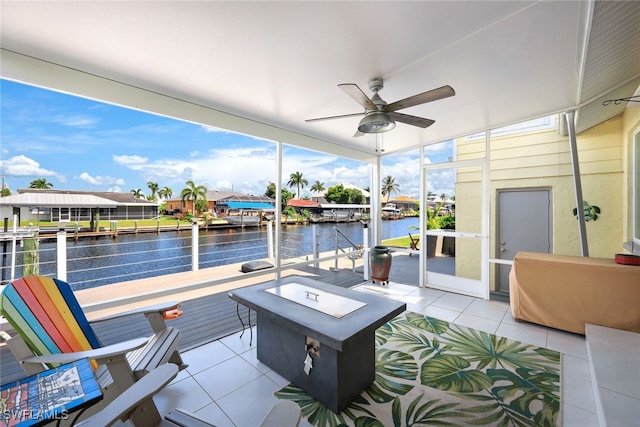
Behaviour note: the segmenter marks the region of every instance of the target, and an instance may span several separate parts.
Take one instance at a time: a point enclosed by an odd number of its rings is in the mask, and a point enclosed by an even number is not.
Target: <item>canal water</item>
[[[99,286],[107,284],[187,271],[191,270],[191,231],[165,231],[160,233],[122,234],[114,239],[109,237],[72,239],[67,239],[67,279],[75,290]],[[198,246],[199,256],[199,268],[206,268],[228,264],[249,261],[268,257],[267,232],[265,227],[259,228],[200,230]],[[340,249],[362,244],[364,239],[363,225],[359,222],[346,223],[326,223],[317,225],[317,245],[320,252],[332,252],[336,250],[336,240]],[[283,226],[281,251],[283,258],[305,257],[313,253],[313,227],[309,225]],[[410,226],[418,226],[418,218],[413,217],[397,220],[382,221],[381,240],[397,237],[407,236]],[[56,276],[56,241],[41,241],[40,246],[40,275]],[[8,265],[3,263],[3,279],[8,277]],[[22,256],[18,253],[17,264],[21,264]],[[21,277],[21,271],[16,271],[16,277]]]

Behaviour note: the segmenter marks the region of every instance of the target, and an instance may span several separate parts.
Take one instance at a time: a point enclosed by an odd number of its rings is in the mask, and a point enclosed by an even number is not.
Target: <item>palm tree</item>
[[[300,193],[302,187],[303,189],[305,185],[308,185],[308,181],[304,178],[303,179],[303,174],[300,172],[295,172],[290,175],[290,179],[287,184],[290,188],[291,187],[297,186],[297,192],[298,200],[300,197]]]
[[[316,193],[320,193],[324,191],[325,191],[324,183],[323,183],[318,180],[316,180],[316,182],[312,185],[311,190],[311,192]]]
[[[45,178],[38,178],[30,183],[29,188],[42,189],[48,189],[53,187],[53,183],[47,182]]]
[[[387,202],[388,204],[391,193],[394,193],[400,190],[399,185],[395,183],[395,178],[394,178],[389,175],[388,175],[383,179],[382,186],[382,195],[387,197],[386,203]]]
[[[159,197],[165,199],[165,200],[171,198],[171,197],[173,194],[173,192],[171,188],[166,186],[161,189],[158,192]]]
[[[143,194],[141,189],[139,188],[137,189],[132,189],[131,192],[134,196],[134,197],[138,199],[142,199],[144,198],[144,194]]]
[[[159,188],[158,184],[154,182],[147,182],[147,187],[151,190],[151,194],[146,198],[151,201],[155,201],[158,199],[157,198],[156,194]]]
[[[195,214],[196,208],[196,204],[198,200],[206,200],[207,187],[203,186],[197,186],[191,179],[186,182],[187,187],[181,191],[180,196],[183,206],[185,205],[185,201],[190,200],[192,201],[192,209]]]

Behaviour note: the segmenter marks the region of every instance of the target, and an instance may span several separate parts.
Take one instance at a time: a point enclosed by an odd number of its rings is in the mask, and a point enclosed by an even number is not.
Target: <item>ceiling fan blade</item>
[[[347,83],[345,84],[339,84],[338,87],[339,87],[367,110],[377,110],[377,107],[372,101],[356,84]]]
[[[365,135],[365,133],[361,132],[358,130],[357,129],[353,136],[354,138],[356,137],[360,137]]]
[[[308,119],[304,121],[308,123],[312,122],[328,120],[344,118],[351,117],[362,116],[366,113],[364,112],[360,113],[355,113],[343,115],[331,116],[318,118]]]
[[[428,127],[435,123],[435,121],[430,119],[409,115],[396,112],[389,112],[388,115],[395,121],[415,126],[419,127],[424,128]]]
[[[447,85],[435,89],[419,94],[388,104],[385,108],[386,112],[391,112],[410,107],[441,99],[455,95],[455,90],[451,87]]]

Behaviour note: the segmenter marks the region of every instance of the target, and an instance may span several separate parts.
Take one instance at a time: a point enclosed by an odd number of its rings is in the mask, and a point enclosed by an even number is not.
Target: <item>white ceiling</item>
[[[271,137],[275,128],[290,142],[324,149],[314,141],[328,141],[335,151],[375,155],[376,135],[353,138],[360,117],[308,123],[304,119],[362,112],[362,108],[336,86],[340,83],[356,83],[369,95],[368,82],[375,77],[384,77],[385,86],[380,94],[388,103],[447,84],[455,88],[456,96],[400,111],[437,121],[426,130],[400,123],[383,137],[385,154],[571,109],[578,109],[578,132],[618,114],[627,105],[602,107],[602,99],[633,95],[640,83],[640,2],[544,1],[475,1],[126,1],[1,1],[1,17],[2,77],[45,86],[264,137]],[[213,109],[199,115],[179,106],[193,104]],[[167,108],[142,99],[147,96],[172,100]],[[115,94],[114,85],[129,96]]]

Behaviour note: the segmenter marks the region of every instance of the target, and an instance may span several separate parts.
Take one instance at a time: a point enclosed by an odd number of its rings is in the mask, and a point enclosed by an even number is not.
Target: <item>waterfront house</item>
[[[224,216],[235,213],[240,210],[253,210],[257,211],[264,210],[273,210],[275,201],[269,197],[263,196],[254,196],[232,191],[208,190],[206,193],[208,212],[214,215],[220,216]],[[185,215],[189,212],[195,212],[193,200],[184,200],[173,198],[166,201],[166,213],[176,215]]]
[[[320,203],[316,201],[300,199],[292,199],[287,202],[287,207],[293,207],[297,214],[301,214],[302,211],[305,210],[309,212],[313,216],[321,215],[322,211],[320,207]]]
[[[71,190],[43,189],[18,189],[18,194],[0,198],[0,218],[7,218],[12,221],[15,214],[20,222],[29,221],[36,225],[41,221],[65,224],[77,221],[93,221],[97,216],[102,220],[114,221],[119,220],[152,219],[158,216],[158,203],[134,197],[132,193],[118,192],[102,192]]]
[[[2,24],[2,77],[274,141],[280,155],[286,146],[357,160],[370,167],[372,245],[380,242],[381,165],[385,157],[411,152],[420,157],[412,172],[421,177],[421,221],[425,221],[427,187],[433,175],[449,170],[456,179],[456,276],[444,278],[430,272],[423,248],[419,255],[418,285],[484,300],[505,291],[495,287],[496,277],[511,260],[502,257],[501,220],[508,220],[526,234],[525,244],[546,235],[554,253],[612,256],[612,252],[637,251],[640,246],[640,65],[640,2],[588,0],[584,1],[370,2],[162,2],[148,6],[136,3],[3,2]],[[385,133],[358,134],[358,120],[370,118],[352,97],[335,87],[341,83],[356,83],[369,97],[368,83],[384,78],[380,97],[392,103],[450,84],[456,95],[407,108],[406,113],[419,119],[397,118],[397,127]],[[533,120],[556,116],[556,130],[529,131],[521,138],[508,138],[507,130]],[[519,206],[552,207],[544,233],[523,218]],[[446,162],[433,163],[425,152],[454,139],[456,148]],[[571,211],[586,202],[601,206],[603,217],[587,224],[580,208],[576,217]],[[543,202],[520,204],[509,198],[520,190],[542,196]],[[638,408],[638,396],[617,396],[618,408]],[[305,119],[350,114],[363,116],[307,123]],[[436,120],[427,129],[410,125],[424,118]],[[283,267],[277,261],[274,269],[260,274],[277,276]],[[273,179],[279,192],[283,173]],[[277,158],[275,170],[281,171],[282,157]],[[422,235],[441,231],[421,230]]]
[[[403,195],[404,196],[399,196],[395,198],[390,199],[389,202],[395,205],[399,209],[404,212],[413,211],[417,212],[419,209],[419,203],[413,198],[409,196]]]

